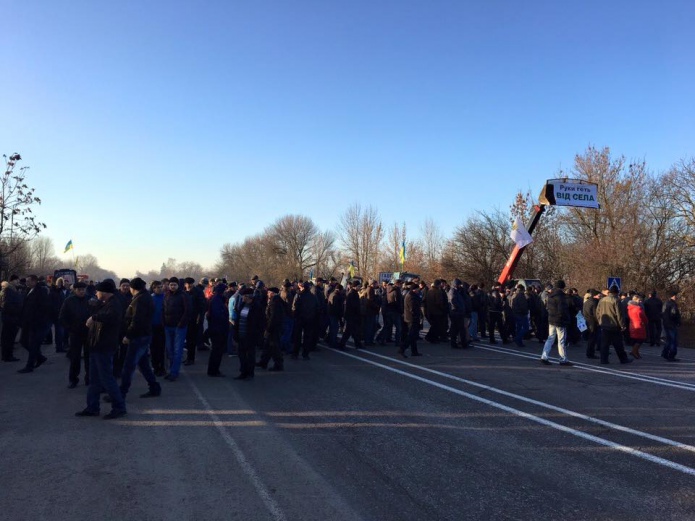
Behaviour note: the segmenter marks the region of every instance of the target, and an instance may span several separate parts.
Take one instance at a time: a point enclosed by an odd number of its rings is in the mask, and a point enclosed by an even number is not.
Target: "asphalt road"
[[[287,360],[285,373],[258,371],[254,381],[233,381],[239,360],[225,357],[222,369],[228,378],[210,378],[205,375],[207,352],[200,353],[196,365],[186,368],[178,382],[164,382],[161,398],[139,399],[147,389],[143,377],[135,375],[126,417],[113,421],[73,416],[85,406],[85,388],[67,389],[68,360],[62,355],[49,353],[49,362],[27,376],[15,373],[23,364],[0,363],[0,520],[70,519],[351,520],[577,519],[695,519],[695,352],[682,352],[680,364],[663,362],[655,348],[643,348],[644,358],[629,365],[600,365],[583,357],[583,345],[569,350],[574,367],[544,366],[537,361],[541,346],[533,340],[521,349],[477,343],[475,348],[456,350],[421,342],[422,358],[398,359],[392,346],[337,352],[324,347],[308,361]]]

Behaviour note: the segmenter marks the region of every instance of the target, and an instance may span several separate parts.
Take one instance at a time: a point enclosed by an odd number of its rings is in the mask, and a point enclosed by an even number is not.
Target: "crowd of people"
[[[3,317],[0,344],[3,362],[19,362],[14,350],[17,338],[28,354],[20,374],[32,373],[48,359],[42,353],[42,343],[55,344],[56,351],[69,357],[68,388],[77,388],[82,371],[87,389],[87,405],[77,416],[100,416],[101,394],[113,407],[103,418],[112,419],[126,415],[126,398],[137,368],[150,388],[142,398],[158,397],[163,390],[158,378],[176,382],[182,366],[195,364],[197,351],[210,350],[206,375],[220,378],[223,355],[239,356],[238,380],[252,380],[256,370],[283,371],[285,358],[309,360],[320,339],[333,349],[345,350],[351,338],[355,348],[393,344],[399,357],[418,356],[421,331],[427,330],[424,340],[430,343],[448,343],[453,349],[464,349],[480,339],[523,347],[532,333],[543,345],[540,362],[550,366],[549,354],[557,342],[561,365],[571,365],[567,355],[567,345],[586,340],[586,357],[608,364],[611,345],[622,364],[640,358],[641,344],[659,345],[664,331],[663,358],[677,362],[679,311],[675,291],[664,304],[653,290],[646,299],[637,292],[621,293],[616,286],[599,291],[590,288],[582,298],[575,288],[567,288],[562,280],[545,287],[519,285],[508,289],[494,284],[488,292],[484,285],[438,279],[429,284],[417,279],[386,282],[351,280],[342,285],[334,278],[292,282],[286,278],[281,285],[268,287],[256,276],[243,283],[218,279],[169,278],[147,283],[141,278],[102,281],[67,285],[60,277],[50,284],[33,274],[23,279],[13,275],[0,286],[0,311]],[[624,345],[632,347],[629,358]]]

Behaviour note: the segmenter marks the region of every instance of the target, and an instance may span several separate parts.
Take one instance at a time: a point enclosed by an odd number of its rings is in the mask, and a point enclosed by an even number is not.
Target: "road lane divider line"
[[[413,368],[475,387],[487,391],[557,412],[602,426],[671,446],[687,451],[695,453],[695,447],[666,438],[634,429],[580,413],[544,402],[523,396],[497,388],[426,367],[417,365],[407,362],[369,351],[361,351],[367,354]]]
[[[551,428],[633,456],[695,477],[695,469],[642,451],[583,432],[514,408],[420,376],[343,351],[331,349],[337,353],[415,380],[504,411]],[[360,349],[360,352],[409,366],[416,369],[424,370],[465,383],[469,383],[477,387],[512,397],[550,409],[563,412],[563,409],[504,391],[456,377],[380,355]],[[601,425],[613,425],[623,432],[632,433],[650,439],[695,452],[695,447],[688,446],[677,442],[625,427],[616,425],[570,411],[567,411],[569,415],[587,419]]]
[[[597,367],[579,362],[572,362],[573,366],[583,370],[625,378],[679,389],[688,391],[695,392],[695,384],[665,379],[648,375],[629,373],[608,368]],[[512,349],[499,347],[492,347],[476,344],[474,344],[475,348],[503,354],[508,354],[522,358],[539,360],[541,355],[534,355],[529,353],[519,352]],[[558,359],[551,357],[550,360],[557,361]]]
[[[239,446],[225,427],[225,422],[219,418],[201,392],[193,381],[191,377],[182,373],[186,378],[194,393],[205,409],[211,418],[214,425],[232,452],[242,470],[246,475],[257,492],[260,498],[268,510],[271,516],[274,521],[286,521],[286,517],[276,500],[272,496],[268,488],[263,482],[260,477]]]

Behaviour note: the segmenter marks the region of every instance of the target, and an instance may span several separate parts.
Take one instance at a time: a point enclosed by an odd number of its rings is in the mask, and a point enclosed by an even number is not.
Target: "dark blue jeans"
[[[180,328],[176,327],[165,326],[165,342],[166,352],[170,365],[169,373],[173,377],[178,377],[182,360],[183,352],[187,331],[187,327]]]
[[[524,337],[529,330],[529,326],[528,317],[525,315],[515,315],[515,322],[516,326],[515,337],[515,341],[518,346],[523,346],[523,341]]]
[[[145,336],[131,339],[128,346],[122,374],[120,389],[123,396],[127,394],[131,386],[133,374],[137,367],[147,382],[149,386],[150,391],[157,393],[161,392],[161,387],[157,381],[150,362],[149,349],[151,340],[151,336]]]
[[[286,316],[283,320],[283,327],[280,342],[280,347],[283,352],[288,354],[293,352],[293,341],[294,319]]]
[[[100,395],[103,388],[108,393],[112,400],[112,411],[126,411],[124,399],[113,373],[113,360],[115,352],[115,347],[114,350],[106,352],[91,352],[89,360],[90,366],[90,383],[87,394],[87,410],[98,413],[100,410]]]
[[[678,340],[678,328],[664,328],[665,335],[666,341],[665,345],[662,351],[662,355],[664,358],[671,359],[675,358],[677,354]]]

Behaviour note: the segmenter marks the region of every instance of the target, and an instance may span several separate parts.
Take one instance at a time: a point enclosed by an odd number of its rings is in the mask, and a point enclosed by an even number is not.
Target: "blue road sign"
[[[621,291],[621,278],[619,277],[608,277],[607,282],[608,280],[607,286],[609,289],[613,286],[617,286],[618,290]]]

